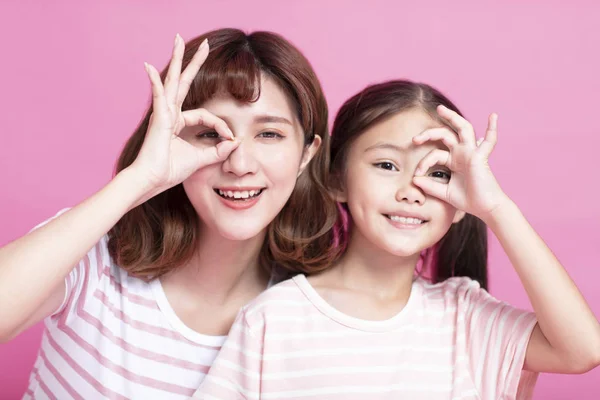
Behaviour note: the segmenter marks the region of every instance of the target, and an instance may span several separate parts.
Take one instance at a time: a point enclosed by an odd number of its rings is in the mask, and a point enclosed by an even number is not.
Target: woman
[[[0,250],[0,337],[6,341],[44,318],[46,330],[25,398],[188,398],[201,382],[218,351],[240,307],[265,289],[278,272],[299,262],[310,264],[319,260],[304,244],[329,229],[331,212],[322,209],[328,142],[326,101],[313,70],[301,53],[281,36],[266,32],[245,33],[232,29],[221,29],[199,36],[186,45],[178,34],[170,64],[160,77],[155,67],[145,65],[152,85],[153,104],[120,155],[114,179],[94,195]]]

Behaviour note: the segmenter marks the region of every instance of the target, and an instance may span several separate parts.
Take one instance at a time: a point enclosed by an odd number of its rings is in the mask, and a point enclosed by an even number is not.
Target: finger
[[[415,176],[413,179],[414,184],[423,190],[426,194],[440,199],[445,201],[447,195],[448,185],[422,176]]]
[[[498,114],[493,113],[489,116],[487,129],[486,134],[479,146],[481,152],[485,155],[489,157],[493,150],[497,142],[497,126]]]
[[[218,162],[223,161],[240,145],[240,141],[223,141],[214,146],[203,148],[198,149],[199,157],[199,168]]]
[[[232,140],[234,139],[233,133],[225,121],[211,113],[205,109],[199,108],[200,109],[189,110],[182,113],[186,126],[194,126],[201,125],[212,128],[222,137]]]
[[[428,141],[441,141],[446,145],[449,150],[453,150],[454,146],[458,145],[458,138],[456,133],[450,129],[445,127],[443,128],[434,128],[426,130],[414,137],[413,140],[414,143],[419,145],[424,143]]]
[[[147,63],[144,63],[149,78],[151,83],[152,93],[152,97],[153,115],[157,118],[162,118],[168,114],[168,108],[164,94],[164,88],[159,74],[155,67]]]
[[[456,112],[440,104],[437,108],[438,113],[442,119],[448,123],[458,134],[460,139],[463,143],[471,145],[475,145],[475,135],[474,130],[471,124],[464,118]]]
[[[206,38],[199,47],[187,66],[181,74],[177,96],[177,106],[180,108],[183,103],[191,85],[199,70],[208,56],[209,52],[209,46]]]
[[[175,38],[173,52],[170,62],[164,85],[165,89],[165,95],[168,103],[173,104],[177,98],[178,88],[181,71],[183,54],[185,45],[181,37],[178,33]]]
[[[421,176],[425,175],[430,168],[436,165],[446,166],[444,167],[450,168],[451,160],[451,156],[450,152],[444,150],[437,149],[433,150],[422,159],[418,165],[415,171],[415,176]]]

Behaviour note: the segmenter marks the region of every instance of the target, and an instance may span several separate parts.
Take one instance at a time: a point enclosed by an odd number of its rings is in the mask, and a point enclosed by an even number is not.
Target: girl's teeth
[[[416,225],[424,223],[422,222],[424,221],[416,218],[408,217],[410,218],[405,217],[395,216],[390,216],[390,219],[404,224],[412,224]]]

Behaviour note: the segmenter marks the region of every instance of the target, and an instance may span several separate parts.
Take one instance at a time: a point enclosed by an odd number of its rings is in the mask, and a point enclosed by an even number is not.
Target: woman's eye
[[[393,163],[389,162],[382,162],[374,164],[377,167],[385,170],[396,171],[398,170]]]
[[[441,180],[447,182],[449,182],[451,177],[451,175],[449,172],[443,171],[434,171],[429,174],[430,177]]]
[[[283,138],[284,137],[280,134],[275,132],[269,131],[265,132],[263,132],[259,134],[259,136],[264,138],[271,139]]]
[[[206,132],[201,132],[197,134],[197,137],[202,138],[216,139],[220,138],[220,135],[215,131],[204,131]]]

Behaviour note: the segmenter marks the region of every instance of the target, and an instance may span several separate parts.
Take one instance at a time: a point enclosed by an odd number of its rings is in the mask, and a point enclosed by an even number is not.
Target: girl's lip
[[[428,220],[425,216],[422,215],[417,213],[397,212],[398,213],[393,213],[383,214],[388,218],[392,216],[408,218],[413,218],[421,220],[425,222],[429,221]]]
[[[411,230],[412,229],[418,229],[427,223],[427,221],[423,220],[422,219],[423,222],[419,224],[404,223],[399,221],[395,221],[391,219],[388,215],[385,215],[386,219],[390,224],[396,228],[401,229]],[[412,218],[416,218],[417,217],[410,217]]]

